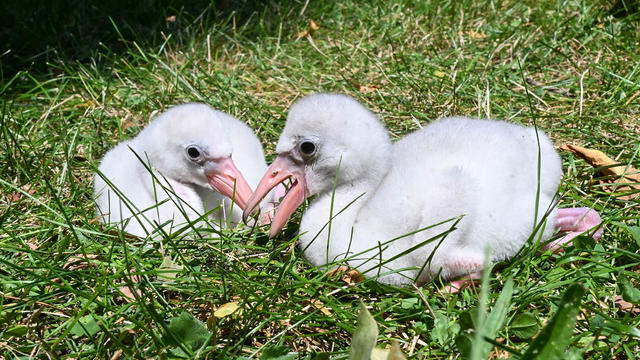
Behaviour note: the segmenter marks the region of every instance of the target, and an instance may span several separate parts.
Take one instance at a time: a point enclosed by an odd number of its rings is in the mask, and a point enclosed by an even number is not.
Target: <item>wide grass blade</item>
[[[378,328],[374,319],[366,308],[365,304],[360,302],[357,326],[353,335],[350,350],[349,360],[369,360],[371,356],[371,353],[376,343],[378,335]]]
[[[558,309],[556,313],[531,344],[521,358],[523,360],[543,359],[548,360],[563,359],[567,358],[565,352],[570,343],[571,345],[573,332],[582,299],[585,293],[585,288],[580,284],[572,284],[568,288],[558,304]]]

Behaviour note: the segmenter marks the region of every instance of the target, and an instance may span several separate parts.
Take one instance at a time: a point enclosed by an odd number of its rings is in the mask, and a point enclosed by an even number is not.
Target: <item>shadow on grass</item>
[[[256,12],[269,12],[276,8],[289,8],[303,5],[305,1],[215,0],[2,0],[0,5],[0,72],[3,81],[26,69],[33,75],[42,75],[49,72],[48,63],[55,60],[88,62],[94,61],[101,65],[109,62],[110,54],[122,55],[133,41],[143,49],[159,47],[168,35],[180,39],[186,39],[184,35],[193,33],[192,28],[209,29],[213,27],[224,27],[232,14],[235,26],[261,26],[247,23]]]

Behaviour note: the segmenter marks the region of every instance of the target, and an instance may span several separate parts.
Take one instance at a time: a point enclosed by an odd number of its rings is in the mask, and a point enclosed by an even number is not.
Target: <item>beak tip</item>
[[[257,205],[255,205],[249,200],[247,204],[243,210],[242,218],[244,223],[247,224],[251,218],[254,218],[259,212],[260,211],[256,209]]]
[[[247,210],[246,209],[243,213],[242,219],[244,223],[244,224],[248,224],[249,219],[250,221],[251,216],[251,212]]]

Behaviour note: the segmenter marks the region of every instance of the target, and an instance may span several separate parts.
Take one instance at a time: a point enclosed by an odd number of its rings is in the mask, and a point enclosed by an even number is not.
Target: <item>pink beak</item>
[[[299,165],[293,162],[288,155],[280,154],[271,165],[259,183],[254,193],[249,199],[243,214],[243,220],[246,222],[264,197],[275,187],[291,177],[293,179],[293,183],[279,205],[277,210],[271,221],[271,226],[269,235],[271,239],[276,236],[284,226],[293,213],[304,201],[307,195],[306,183],[304,175],[304,165]]]
[[[237,168],[231,158],[230,157],[217,160],[206,165],[205,174],[207,176],[209,184],[213,189],[230,198],[243,210],[246,208],[248,200],[253,192],[250,187],[239,170]]]

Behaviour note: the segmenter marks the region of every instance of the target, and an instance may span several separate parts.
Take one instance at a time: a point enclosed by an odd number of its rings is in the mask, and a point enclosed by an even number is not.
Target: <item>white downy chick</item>
[[[123,230],[131,234],[144,237],[158,231],[158,225],[163,225],[163,231],[174,232],[191,222],[197,221],[204,213],[219,208],[210,214],[213,223],[221,227],[239,222],[241,212],[252,192],[249,184],[256,185],[266,168],[262,146],[250,128],[236,118],[203,104],[191,103],[173,107],[153,119],[135,138],[122,142],[106,153],[94,178],[94,187],[98,215],[104,223],[119,224]]]
[[[492,262],[511,259],[534,232],[546,241],[553,235],[555,225],[541,226],[544,221],[554,225],[559,211],[554,208],[554,198],[561,176],[561,161],[547,136],[533,128],[499,121],[454,117],[440,119],[392,144],[387,132],[375,115],[349,96],[331,94],[317,94],[302,98],[292,106],[276,149],[279,155],[267,171],[245,208],[245,220],[271,188],[290,178],[293,184],[280,204],[271,224],[270,236],[275,236],[306,197],[316,195],[305,212],[300,227],[299,246],[312,264],[318,266],[345,259],[348,264],[367,275],[389,284],[423,283],[438,275],[445,279],[451,279],[481,270],[489,248]],[[538,154],[540,150],[540,169],[538,173]]]

